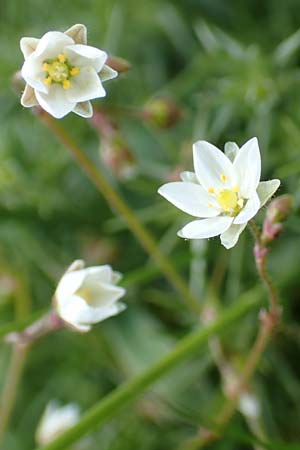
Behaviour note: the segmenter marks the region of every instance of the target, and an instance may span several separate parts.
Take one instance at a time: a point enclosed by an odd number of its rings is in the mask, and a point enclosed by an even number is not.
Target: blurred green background
[[[2,450],[33,450],[36,425],[48,401],[55,398],[64,403],[77,402],[84,411],[121,382],[139,372],[168,351],[176,341],[194,326],[195,320],[123,222],[110,208],[64,149],[30,110],[22,108],[10,79],[23,63],[18,40],[23,36],[40,37],[49,30],[65,30],[77,22],[88,26],[89,43],[130,61],[132,68],[128,73],[106,84],[107,98],[93,103],[115,123],[117,140],[105,143],[90,122],[72,114],[60,122],[72,135],[155,236],[162,248],[186,279],[201,303],[220,310],[235,302],[243,301],[243,292],[266,297],[258,285],[253,259],[251,234],[245,231],[233,251],[222,249],[218,239],[188,243],[176,237],[176,231],[190,219],[157,195],[157,188],[166,180],[177,179],[179,170],[192,169],[191,146],[196,139],[207,139],[222,148],[226,141],[235,141],[240,145],[254,135],[259,138],[263,162],[263,179],[278,177],[283,181],[279,193],[292,193],[296,210],[286,225],[285,232],[273,246],[269,267],[280,291],[284,309],[283,324],[268,349],[250,387],[260,405],[259,430],[272,449],[277,441],[286,443],[280,449],[292,448],[287,444],[300,442],[300,366],[299,362],[300,340],[299,313],[300,222],[299,211],[300,189],[300,1],[216,0],[149,1],[121,0],[62,0],[55,2],[0,0],[0,7],[0,304],[0,327],[11,321],[24,318],[48,306],[57,282],[65,269],[74,259],[84,258],[88,265],[108,263],[125,274],[127,311],[97,326],[85,336],[65,330],[42,339],[30,352]],[[93,434],[83,447],[87,450],[157,450],[176,449],[202,425],[209,426],[224,401],[220,376],[210,353],[206,351],[173,372],[137,402]],[[227,354],[239,368],[257,332],[257,314],[251,314],[222,339]],[[260,448],[254,443],[253,429],[241,414],[237,414],[221,440],[210,446],[215,450]],[[167,98],[175,102],[182,117],[167,128],[160,109],[158,125],[149,119],[149,100]],[[108,167],[111,156],[118,154],[121,166],[128,153],[135,172],[127,178]],[[0,344],[0,389],[3,384],[10,355],[9,345]]]

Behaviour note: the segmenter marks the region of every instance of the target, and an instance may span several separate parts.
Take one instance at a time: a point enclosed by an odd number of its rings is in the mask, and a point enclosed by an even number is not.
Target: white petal
[[[80,324],[84,324],[86,323],[93,324],[104,320],[112,316],[114,316],[126,309],[126,305],[122,303],[115,303],[110,306],[106,307],[95,308],[90,312],[91,314],[81,318]]]
[[[246,198],[250,198],[252,194],[256,191],[260,179],[261,171],[261,160],[259,147],[258,143],[257,138],[252,138],[243,145],[239,151],[235,159],[233,164],[237,174],[238,179],[237,182],[240,188],[240,192],[242,197]]]
[[[231,188],[236,183],[235,179],[235,175],[231,161],[215,146],[205,141],[198,141],[193,146],[194,166],[197,178],[206,190],[211,187],[219,189]],[[221,175],[225,175],[226,180],[222,182]]]
[[[94,281],[100,281],[106,283],[112,283],[113,271],[110,265],[100,265],[102,266],[97,266],[89,267],[85,269],[84,270],[87,282]]]
[[[26,84],[25,89],[23,93],[21,98],[21,102],[22,106],[27,107],[32,107],[38,105],[38,102],[35,95],[34,90],[30,85]]]
[[[118,76],[118,72],[113,69],[107,65],[105,63],[104,65],[99,73],[100,78],[102,82],[112,79],[116,78]]]
[[[231,162],[233,162],[239,150],[239,149],[238,145],[234,142],[227,142],[224,147],[224,150],[225,154]]]
[[[99,77],[93,67],[89,66],[85,67],[81,67],[79,74],[71,78],[71,87],[65,91],[67,99],[71,102],[77,103],[87,101],[95,98],[104,97],[106,94]]]
[[[193,172],[187,171],[183,171],[185,172],[180,173],[180,177],[182,181],[187,182],[189,182],[199,184],[199,182],[197,178],[195,173]]]
[[[87,118],[91,118],[93,115],[93,108],[90,101],[87,101],[83,102],[77,103],[73,111],[73,112],[82,117]]]
[[[55,31],[50,31],[44,35],[40,40],[34,53],[38,57],[40,57],[43,61],[46,59],[56,58],[60,53],[65,53],[65,48],[63,47],[69,46],[74,44],[74,40],[72,38],[61,32]]]
[[[84,269],[65,273],[61,279],[57,287],[55,295],[57,302],[62,303],[71,296],[81,287],[84,280],[86,276]]]
[[[220,235],[222,245],[227,249],[229,249],[236,245],[240,235],[245,228],[247,224],[246,222],[245,224],[237,225],[233,224],[223,233]]]
[[[233,219],[227,216],[219,216],[219,217],[196,220],[187,224],[183,229],[178,232],[178,236],[188,239],[200,239],[213,237],[221,234],[225,232],[229,228],[232,223]]]
[[[21,72],[22,76],[29,85],[35,89],[40,91],[44,93],[48,93],[48,87],[44,83],[45,78],[45,74],[42,70],[42,62],[40,58],[35,55],[33,52],[25,61],[22,67]]]
[[[171,182],[173,183],[168,183],[159,188],[158,193],[184,212],[196,217],[214,217],[218,215],[219,211],[214,197],[208,193],[198,184],[183,182]],[[213,206],[209,207],[210,202]]]
[[[27,59],[30,55],[32,53],[35,51],[40,39],[38,39],[30,37],[23,37],[20,41],[20,47],[25,59]]]
[[[88,303],[92,308],[101,307],[107,307],[111,305],[125,295],[125,289],[121,287],[106,283],[99,282],[89,283],[85,280],[82,286],[82,290],[86,290],[89,294]],[[78,291],[78,295],[80,295],[80,291]]]
[[[235,218],[234,220],[234,224],[242,224],[246,223],[253,217],[254,217],[260,208],[260,201],[258,196],[256,192],[255,192],[253,196],[248,200],[245,206]]]
[[[76,24],[64,32],[64,34],[65,34],[72,38],[75,43],[78,44],[84,44],[84,46],[87,42],[87,30],[84,24]]]
[[[72,45],[68,46],[65,50],[67,52],[70,61],[72,65],[81,67],[84,66],[92,66],[98,73],[102,69],[107,58],[107,54],[103,51],[94,47],[89,46],[85,45],[81,45],[75,44],[77,45]]]
[[[93,309],[79,296],[74,295],[69,297],[62,302],[57,302],[57,311],[60,317],[66,322],[72,326],[76,329],[83,332],[89,331],[91,327],[87,325],[92,322],[86,319],[86,323],[82,323],[82,318],[88,319],[92,317],[93,313]]]
[[[54,117],[57,118],[62,118],[70,112],[75,108],[76,102],[72,102],[68,100],[65,94],[66,91],[59,85],[52,84],[49,89],[49,93],[47,94],[35,91],[36,97],[41,107]]]
[[[275,179],[267,181],[261,182],[260,182],[257,188],[257,193],[259,197],[260,201],[260,205],[261,207],[265,205],[266,203],[273,195],[276,192],[280,185],[280,180],[276,179]]]

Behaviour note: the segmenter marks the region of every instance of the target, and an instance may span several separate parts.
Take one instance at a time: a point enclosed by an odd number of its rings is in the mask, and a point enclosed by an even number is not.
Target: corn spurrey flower
[[[39,446],[43,446],[48,444],[54,440],[60,435],[76,424],[79,420],[80,416],[80,411],[78,405],[72,403],[64,406],[60,406],[56,401],[51,401],[47,406],[44,412],[40,421],[35,435],[36,441]]]
[[[25,59],[21,72],[22,76],[27,83],[20,103],[25,107],[31,107],[39,105],[50,114],[56,118],[61,118],[72,111],[83,117],[91,117],[93,113],[92,107],[89,100],[106,96],[106,93],[101,82],[117,77],[118,73],[105,64],[108,55],[102,50],[87,45],[87,31],[85,26],[77,23],[65,32],[53,31],[48,32],[40,39],[28,37],[23,37],[19,43]]]
[[[62,277],[57,287],[54,297],[54,303],[58,316],[78,332],[86,332],[90,330],[92,325],[117,314],[125,309],[125,305],[117,301],[125,295],[125,289],[115,285],[121,279],[121,275],[117,272],[113,271],[109,265],[96,266],[87,268],[83,268],[83,262],[79,260],[74,262],[67,272]]]
[[[237,243],[239,236],[246,226],[248,221],[255,216],[260,208],[266,203],[279,187],[280,181],[276,179],[260,182],[261,170],[261,158],[257,138],[252,138],[240,148],[234,143],[230,142],[225,145],[225,154],[213,145],[205,141],[198,141],[193,145],[194,172],[181,172],[181,182],[174,182],[163,185],[158,191],[165,198],[183,211],[197,218],[182,228],[177,234],[181,237],[187,239],[200,239],[209,238],[220,235],[223,246],[229,249]]]

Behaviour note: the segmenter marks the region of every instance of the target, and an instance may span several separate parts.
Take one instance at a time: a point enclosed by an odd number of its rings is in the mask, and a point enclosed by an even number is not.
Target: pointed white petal
[[[95,266],[84,269],[86,280],[87,282],[94,281],[100,281],[106,283],[112,283],[113,271],[110,265],[102,265],[100,266]]]
[[[41,107],[45,110],[51,115],[56,118],[62,118],[70,112],[75,108],[76,102],[72,102],[68,100],[65,94],[66,91],[59,85],[52,84],[49,89],[49,93],[45,94],[37,91],[35,93],[38,101]]]
[[[205,141],[198,141],[193,146],[194,166],[197,178],[202,186],[206,189],[212,187],[216,189],[223,189],[230,188],[236,184],[235,175],[231,161],[215,146]],[[223,174],[226,178],[222,180]]]
[[[62,301],[57,298],[57,311],[60,317],[66,322],[70,324],[76,328],[80,327],[80,322],[81,324],[82,317],[91,317],[93,309],[80,297],[76,295],[72,295]]]
[[[81,287],[86,275],[84,269],[65,273],[61,279],[57,287],[55,295],[57,302],[62,303],[71,296]]]
[[[225,232],[229,228],[232,223],[233,219],[227,216],[219,216],[219,217],[196,220],[187,224],[183,229],[178,232],[178,236],[188,239],[200,239],[213,237],[221,234]]]
[[[85,101],[87,102],[83,102],[77,103],[73,111],[73,112],[82,117],[87,118],[91,118],[93,115],[93,108],[90,101]]]
[[[238,145],[234,142],[227,142],[225,145],[224,150],[225,154],[230,161],[233,162],[238,153],[239,149]]]
[[[235,218],[234,220],[234,224],[242,224],[246,223],[253,217],[254,217],[260,208],[260,201],[258,196],[256,192],[255,192],[253,196],[248,200],[245,206]]]
[[[220,235],[222,245],[227,249],[229,249],[236,245],[240,235],[245,228],[247,224],[246,222],[245,224],[237,225],[233,224],[223,233]]]
[[[27,84],[28,84],[35,89],[46,94],[48,91],[48,87],[44,83],[45,78],[45,74],[42,70],[42,63],[40,59],[33,52],[25,61],[23,65],[21,70],[21,74]]]
[[[35,93],[33,88],[27,84],[26,83],[25,89],[23,93],[21,98],[21,102],[22,106],[27,107],[32,107],[38,105],[38,102],[36,98]]]
[[[90,298],[89,301],[90,306],[94,308],[99,307],[107,307],[111,305],[124,296],[126,292],[124,288],[111,284],[99,282],[94,284],[94,285],[89,287]],[[83,283],[83,288],[84,290],[85,283]]]
[[[90,65],[95,69],[97,73],[102,69],[107,58],[107,54],[103,51],[94,47],[89,46],[85,45],[81,45],[75,44],[77,45],[71,45],[65,48],[65,50],[69,56],[69,60],[72,65],[80,67]]]
[[[82,316],[81,319],[80,324],[90,323],[93,324],[104,320],[108,318],[116,315],[126,309],[126,305],[122,303],[115,303],[110,306],[97,308],[94,308],[86,317]]]
[[[185,182],[189,182],[199,184],[199,182],[197,178],[195,172],[185,171],[180,174],[180,176],[181,180]]]
[[[20,47],[25,59],[27,59],[30,55],[32,53],[35,51],[40,39],[33,38],[29,37],[22,37],[20,41]]]
[[[217,204],[214,197],[208,193],[198,184],[183,182],[171,182],[173,183],[168,183],[159,188],[158,193],[184,212],[196,217],[214,217],[219,215],[219,209],[217,208]],[[210,208],[209,204],[213,205]]]
[[[106,93],[98,76],[94,68],[90,66],[80,68],[80,73],[71,79],[71,87],[65,91],[65,95],[69,102],[73,103],[77,103],[87,101],[94,98],[105,97]]]
[[[261,182],[260,182],[257,189],[257,193],[259,197],[260,201],[260,207],[264,206],[267,202],[274,194],[276,192],[280,185],[280,180],[276,179],[275,179],[267,181]]]
[[[105,63],[104,65],[99,73],[100,78],[102,82],[112,79],[116,78],[118,76],[118,72],[113,69],[107,65]]]
[[[46,59],[56,58],[60,53],[65,53],[65,47],[70,46],[74,44],[74,40],[68,36],[64,33],[55,31],[48,32],[40,39],[35,51],[35,55],[40,58],[42,62]]]
[[[233,165],[238,177],[237,184],[239,185],[240,189],[241,196],[245,198],[250,198],[256,190],[260,179],[261,171],[261,160],[259,147],[258,143],[257,138],[252,138],[243,145],[239,151],[235,159]]]
[[[63,33],[70,37],[71,37],[75,43],[76,44],[82,44],[86,45],[87,43],[87,30],[85,26],[86,25],[80,24],[75,24]]]

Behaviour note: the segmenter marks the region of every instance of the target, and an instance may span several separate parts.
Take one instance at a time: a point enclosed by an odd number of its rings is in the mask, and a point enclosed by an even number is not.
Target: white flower
[[[114,272],[109,265],[105,265],[86,268],[82,268],[82,261],[75,261],[69,270],[63,276],[58,284],[54,298],[57,314],[67,323],[77,330],[83,332],[91,330],[91,325],[104,320],[109,317],[113,316],[125,309],[125,304],[117,302],[125,293],[125,288],[114,285],[120,280],[121,276],[118,272]],[[78,271],[72,269],[80,267]]]
[[[80,413],[78,405],[72,403],[64,406],[60,407],[56,401],[51,401],[47,406],[43,415],[39,423],[36,433],[36,441],[40,447],[48,444],[54,440],[60,435],[67,430],[73,426],[78,422],[80,417]]]
[[[21,72],[27,84],[21,99],[22,106],[27,107],[39,105],[50,114],[56,118],[61,118],[72,111],[83,117],[91,117],[93,112],[90,100],[95,98],[104,97],[106,93],[101,82],[117,77],[118,73],[105,64],[108,55],[103,51],[87,45],[87,31],[85,25],[77,24],[64,32],[54,31],[47,32],[41,39],[23,37],[19,43],[25,59]]]
[[[268,181],[260,182],[261,168],[261,160],[257,138],[252,138],[239,149],[235,143],[227,143],[225,147],[225,154],[213,145],[205,141],[199,141],[194,144],[193,148],[194,166],[195,172],[185,172],[181,174],[182,181],[169,183],[162,186],[158,191],[165,198],[183,211],[199,219],[190,222],[178,232],[179,236],[188,239],[202,239],[221,235],[221,243],[228,249],[233,247],[237,242],[240,234],[244,229],[248,222],[269,199],[279,187],[280,181],[276,179]]]

